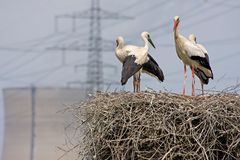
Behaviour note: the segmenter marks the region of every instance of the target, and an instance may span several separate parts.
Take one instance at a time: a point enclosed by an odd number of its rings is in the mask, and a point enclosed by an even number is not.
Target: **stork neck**
[[[148,50],[149,48],[149,44],[148,40],[144,37],[142,37],[142,38],[144,42],[144,48]]]
[[[119,42],[118,46],[117,47],[117,48],[122,49],[124,46],[124,42]]]
[[[175,29],[174,32],[174,36],[177,37],[180,35],[180,32],[179,29],[180,31],[179,27],[180,29],[179,25],[181,24],[178,24]]]

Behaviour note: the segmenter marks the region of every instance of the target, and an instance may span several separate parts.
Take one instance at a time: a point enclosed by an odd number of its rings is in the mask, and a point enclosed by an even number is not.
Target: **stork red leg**
[[[192,65],[192,96],[195,96],[195,86],[194,73],[194,65]]]
[[[186,81],[187,76],[186,71],[186,64],[184,64],[184,76],[183,89],[183,93],[181,94],[185,95]]]

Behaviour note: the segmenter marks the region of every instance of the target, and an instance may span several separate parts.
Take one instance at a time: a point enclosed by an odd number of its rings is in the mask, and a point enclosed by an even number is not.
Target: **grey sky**
[[[173,17],[178,14],[181,18],[181,31],[183,35],[187,36],[191,33],[195,34],[199,43],[203,44],[208,49],[211,64],[214,74],[214,80],[210,81],[209,85],[204,88],[208,89],[221,90],[237,83],[240,75],[239,69],[240,57],[240,33],[239,29],[240,23],[239,19],[240,13],[240,1],[232,0],[167,0],[123,0],[119,1],[107,0],[100,0],[101,7],[112,12],[120,12],[125,15],[134,17],[134,20],[106,20],[102,21],[102,37],[114,41],[118,35],[122,35],[127,42],[138,45],[144,44],[140,38],[141,31],[149,31],[157,49],[150,49],[151,54],[156,60],[165,73],[165,81],[161,84],[151,77],[143,75],[142,80],[142,89],[149,87],[155,90],[167,90],[179,93],[181,92],[183,79],[183,67],[182,63],[178,58],[175,51],[172,31],[173,25]],[[86,77],[86,68],[80,68],[76,74],[73,69],[74,64],[86,64],[87,58],[87,52],[67,52],[66,63],[69,65],[61,66],[61,52],[45,50],[46,48],[56,44],[70,43],[77,40],[81,43],[88,40],[89,25],[89,20],[77,20],[78,29],[77,33],[71,33],[71,22],[67,20],[60,20],[59,25],[60,33],[54,33],[54,27],[53,22],[55,15],[70,13],[85,10],[90,8],[90,0],[17,0],[2,0],[0,7],[0,57],[0,83],[1,88],[29,86],[33,83],[40,87],[43,86],[65,86],[68,81],[80,80],[84,81]],[[105,69],[104,80],[120,82],[121,65],[116,58],[113,52],[106,52],[102,53],[104,63],[114,64],[118,67],[117,74],[111,69]],[[1,97],[1,103],[0,116],[1,120],[0,127],[0,144],[2,144],[3,134],[3,101]],[[187,93],[190,94],[190,85],[191,81],[189,68],[188,70],[187,87]],[[126,85],[125,90],[132,90],[132,80]],[[109,89],[122,89],[121,85],[113,85]],[[200,82],[196,79],[196,87],[200,89]]]

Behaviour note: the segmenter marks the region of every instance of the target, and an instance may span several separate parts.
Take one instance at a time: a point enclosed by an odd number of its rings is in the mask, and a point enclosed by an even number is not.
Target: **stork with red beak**
[[[209,62],[206,57],[203,51],[197,45],[193,43],[182,35],[181,35],[179,30],[180,18],[179,16],[175,16],[174,19],[174,29],[173,27],[175,43],[176,51],[178,56],[182,61],[184,65],[184,76],[183,91],[183,95],[185,95],[186,81],[186,65],[189,65],[192,69],[192,96],[196,95],[195,94],[195,92],[194,69],[195,67],[204,72],[205,75],[210,78],[213,78],[213,75]]]

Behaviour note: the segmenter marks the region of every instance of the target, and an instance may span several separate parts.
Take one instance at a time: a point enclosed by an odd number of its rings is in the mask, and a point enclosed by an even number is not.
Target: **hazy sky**
[[[144,45],[139,35],[143,31],[149,31],[157,49],[150,49],[151,55],[155,58],[164,72],[165,76],[165,81],[160,83],[151,77],[143,75],[142,80],[142,90],[149,87],[155,90],[165,90],[180,93],[182,89],[183,75],[183,67],[182,63],[178,58],[175,51],[172,31],[173,25],[173,17],[178,14],[181,19],[181,33],[186,36],[193,32],[197,37],[197,41],[206,47],[209,53],[210,62],[214,75],[214,79],[205,88],[211,90],[221,90],[239,82],[240,45],[239,44],[240,33],[239,29],[240,23],[239,19],[240,13],[240,1],[230,0],[155,0],[123,0],[119,1],[107,0],[102,0],[100,3],[102,8],[111,12],[117,12],[124,15],[134,17],[134,19],[128,20],[104,20],[101,22],[102,30],[102,37],[108,40],[115,40],[118,35],[123,36],[128,43],[139,45]],[[46,49],[55,45],[65,45],[73,43],[87,43],[89,30],[89,20],[83,19],[77,20],[77,33],[71,33],[72,23],[69,19],[61,19],[59,22],[59,33],[54,32],[54,16],[59,15],[82,11],[90,8],[90,0],[15,0],[2,0],[0,7],[0,73],[0,84],[1,88],[30,86],[32,83],[39,87],[48,86],[66,86],[66,82],[79,80],[84,81],[86,77],[86,67],[79,68],[77,72],[74,72],[74,65],[80,64],[84,65],[87,61],[87,52],[66,52],[66,58],[65,65],[62,65],[62,52]],[[111,64],[117,66],[117,73],[111,68],[104,69],[104,80],[107,82],[120,82],[121,65],[116,58],[113,51],[103,53],[103,60],[105,64]],[[1,97],[0,120],[1,118],[0,131],[0,144],[2,143],[3,135],[3,100]],[[190,94],[191,88],[190,86],[191,82],[190,70],[188,68],[187,93]],[[126,85],[125,90],[132,90],[132,79]],[[124,89],[119,85],[111,85],[110,90],[119,89]],[[200,83],[196,79],[196,87],[200,89]]]

